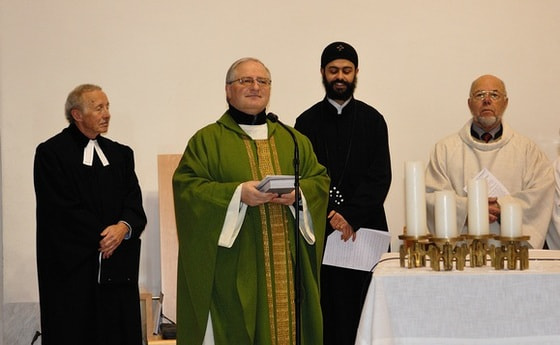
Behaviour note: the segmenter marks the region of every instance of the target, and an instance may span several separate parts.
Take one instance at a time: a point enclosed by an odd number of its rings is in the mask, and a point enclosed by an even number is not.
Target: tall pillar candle
[[[509,200],[504,202],[500,205],[501,213],[501,236],[504,237],[513,238],[522,236],[522,210],[521,206],[517,201]]]
[[[456,201],[455,192],[446,190],[447,191],[435,191],[435,232],[437,238],[454,238],[458,236],[456,210]]]
[[[479,179],[473,179],[469,181],[467,186],[468,200],[468,214],[467,218],[469,235],[480,236],[489,234],[489,222],[488,199],[488,188],[486,179],[483,178]]]
[[[406,235],[415,237],[427,235],[426,201],[425,196],[425,185],[424,164],[420,161],[409,161],[405,163],[405,188],[406,210]]]

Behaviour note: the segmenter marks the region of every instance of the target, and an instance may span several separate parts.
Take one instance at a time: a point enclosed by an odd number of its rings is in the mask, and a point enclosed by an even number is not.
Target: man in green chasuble
[[[218,121],[201,129],[190,139],[173,178],[173,186],[179,245],[177,299],[177,345],[215,344],[220,345],[287,345],[296,343],[296,309],[294,295],[295,235],[295,193],[281,194],[260,192],[255,186],[267,175],[293,175],[294,142],[287,129],[267,119],[266,110],[270,97],[271,83],[270,72],[262,62],[253,58],[244,58],[235,62],[227,72],[225,90],[229,108]],[[301,297],[301,345],[317,345],[323,343],[319,288],[319,274],[322,256],[329,182],[325,167],[319,164],[308,139],[290,127],[297,140],[300,160],[299,166],[301,202],[297,235],[300,239]]]

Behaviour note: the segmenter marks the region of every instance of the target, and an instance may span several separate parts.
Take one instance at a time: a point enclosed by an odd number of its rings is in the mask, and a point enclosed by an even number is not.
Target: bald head
[[[482,75],[472,82],[468,102],[469,108],[473,117],[473,123],[488,132],[500,126],[503,114],[507,107],[508,101],[505,85],[502,80],[492,75]]]
[[[488,75],[483,75],[474,80],[471,85],[470,91],[470,95],[472,95],[477,89],[480,85],[487,83],[492,83],[492,85],[494,85],[498,87],[498,91],[500,91],[503,95],[507,95],[505,84],[502,80],[497,77],[496,76],[487,74]]]

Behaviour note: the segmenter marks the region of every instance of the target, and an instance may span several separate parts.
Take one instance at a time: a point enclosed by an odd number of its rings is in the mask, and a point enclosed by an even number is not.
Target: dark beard
[[[337,80],[339,79],[334,80],[329,83],[326,79],[324,75],[323,75],[322,79],[326,92],[327,97],[334,100],[338,100],[345,101],[352,97],[357,84],[357,75],[352,82],[347,82],[343,80]],[[340,82],[346,85],[346,90],[341,92],[335,89],[334,83]]]

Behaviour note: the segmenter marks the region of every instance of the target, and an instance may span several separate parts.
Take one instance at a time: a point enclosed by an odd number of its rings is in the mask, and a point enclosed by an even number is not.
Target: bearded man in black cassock
[[[69,126],[37,147],[34,164],[34,179],[37,207],[37,260],[40,304],[42,345],[80,344],[97,345],[142,345],[142,338],[138,281],[138,268],[140,249],[140,235],[146,226],[146,217],[142,204],[141,192],[134,168],[133,152],[131,148],[100,136],[108,130],[110,116],[107,96],[99,86],[86,84],[79,86],[69,94],[65,109]]]
[[[326,236],[336,230],[341,232],[341,240],[356,240],[356,232],[360,228],[367,228],[389,231],[383,205],[391,183],[391,171],[387,127],[384,118],[376,109],[354,98],[353,93],[356,86],[358,70],[358,57],[354,48],[345,42],[333,42],[325,48],[321,57],[321,72],[326,92],[326,97],[301,114],[296,120],[295,127],[309,138],[320,163],[325,166],[331,179]],[[321,304],[324,321],[324,345],[349,345],[354,344],[364,299],[372,273],[325,265],[321,267]]]

